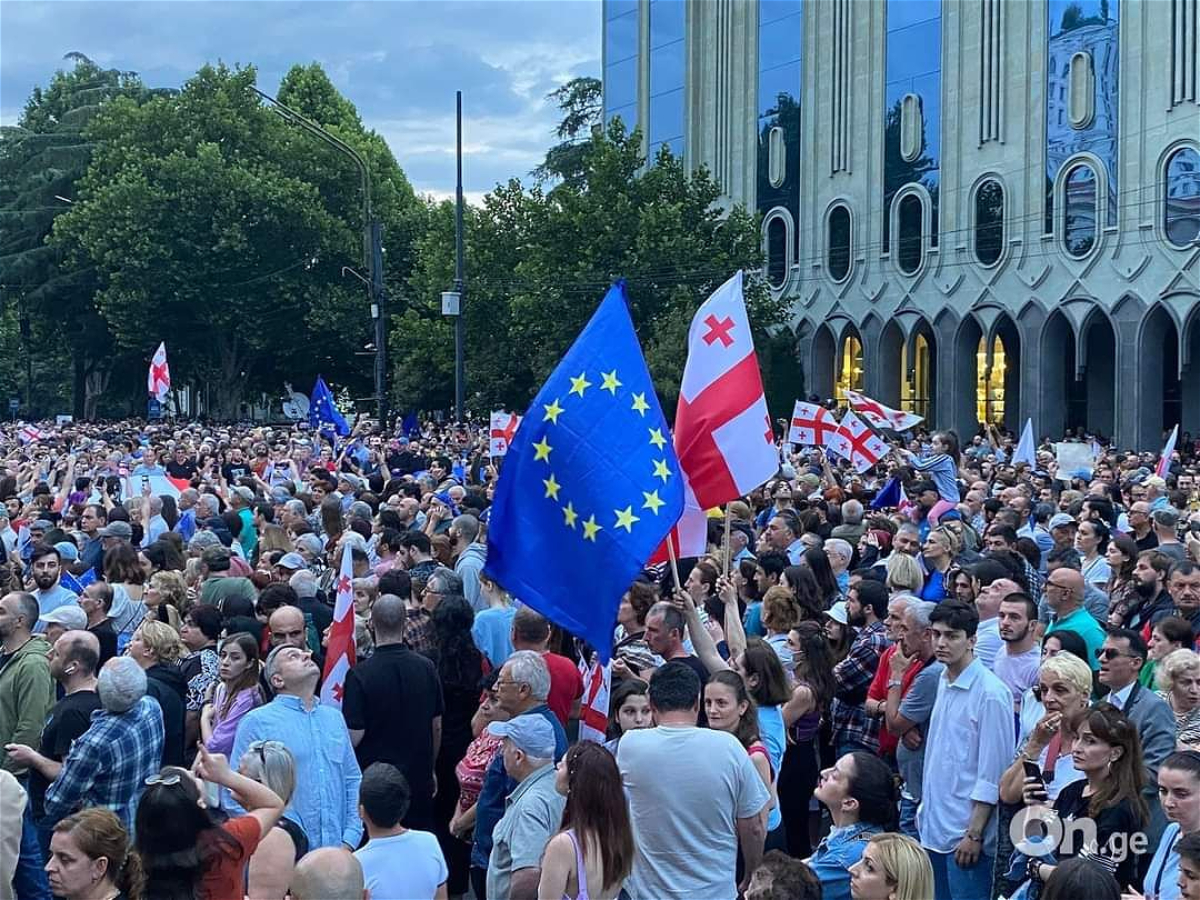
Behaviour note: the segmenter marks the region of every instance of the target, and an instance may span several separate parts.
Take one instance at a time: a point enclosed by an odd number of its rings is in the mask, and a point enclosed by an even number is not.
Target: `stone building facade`
[[[1200,0],[603,0],[605,115],[641,127],[649,154],[666,144],[691,167],[707,166],[733,202],[761,212],[768,284],[791,301],[798,394],[836,395],[850,387],[969,434],[986,418],[1016,429],[1029,416],[1041,435],[1081,427],[1129,447],[1158,448],[1164,428],[1200,429]]]

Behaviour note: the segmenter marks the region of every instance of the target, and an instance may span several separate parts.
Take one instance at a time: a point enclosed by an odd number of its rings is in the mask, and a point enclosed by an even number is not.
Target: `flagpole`
[[[731,522],[732,514],[729,504],[726,504],[726,511],[724,525],[723,547],[725,575],[729,575],[731,568]]]
[[[674,543],[671,534],[668,533],[666,540],[670,565],[676,590],[682,589],[678,568]]]

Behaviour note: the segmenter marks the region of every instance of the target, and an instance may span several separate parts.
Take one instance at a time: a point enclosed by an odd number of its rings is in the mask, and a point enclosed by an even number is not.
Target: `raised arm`
[[[717,651],[715,643],[700,621],[698,611],[692,598],[683,589],[677,589],[672,600],[684,614],[690,639],[698,657],[711,674],[730,668]]]

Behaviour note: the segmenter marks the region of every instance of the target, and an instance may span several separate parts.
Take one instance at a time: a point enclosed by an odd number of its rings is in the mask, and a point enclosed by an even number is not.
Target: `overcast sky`
[[[478,0],[471,2],[424,0],[117,0],[5,0],[0,5],[0,123],[13,124],[34,85],[45,85],[68,52],[79,51],[103,66],[139,72],[148,86],[178,86],[204,62],[252,63],[258,68],[260,88],[273,94],[291,64],[319,61],[340,91],[356,105],[367,127],[383,134],[416,190],[441,197],[454,191],[454,91],[464,91],[464,182],[469,198],[476,199],[500,181],[527,175],[552,142],[558,111],[543,100],[545,94],[575,75],[600,75],[600,0]]]

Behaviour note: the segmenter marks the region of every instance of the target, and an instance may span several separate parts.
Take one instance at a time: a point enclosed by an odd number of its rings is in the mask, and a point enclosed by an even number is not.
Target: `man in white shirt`
[[[934,869],[936,897],[940,900],[970,900],[990,896],[992,869],[996,850],[997,824],[993,813],[998,800],[998,784],[1016,749],[1011,694],[1008,688],[974,656],[975,634],[980,620],[974,606],[949,600],[939,604],[930,617],[936,658],[945,666],[927,733],[922,797],[917,816],[918,832]]]
[[[999,615],[1002,599],[1010,594],[1020,592],[1020,587],[1009,578],[997,578],[981,590],[977,596],[975,606],[980,620],[976,635],[974,654],[988,669],[994,669],[995,660],[1005,644],[1000,633],[1000,620]],[[992,561],[986,561],[990,567]]]
[[[991,669],[1009,689],[1013,695],[1014,713],[1019,716],[1021,700],[1026,690],[1036,684],[1041,660],[1041,653],[1034,627],[1037,621],[1037,605],[1027,594],[1017,591],[1005,595],[1001,600],[998,617],[1000,638],[1004,643]]]
[[[362,867],[366,887],[374,900],[446,900],[448,869],[436,836],[429,832],[407,829],[400,824],[408,808],[411,797],[409,785],[401,771],[389,763],[375,762],[363,774],[359,792],[359,813],[369,837],[368,843],[354,854]]]
[[[734,900],[740,890],[744,891],[762,856],[765,831],[763,812],[771,798],[742,745],[729,733],[696,727],[700,693],[699,676],[685,664],[670,661],[656,671],[650,681],[649,699],[658,727],[627,732],[622,738],[618,758],[634,824],[636,855],[626,887],[629,897],[662,900]],[[744,863],[743,885],[734,884],[739,842]]]

